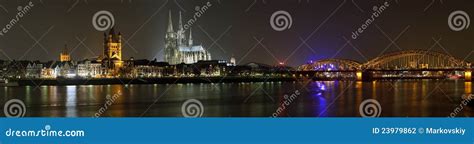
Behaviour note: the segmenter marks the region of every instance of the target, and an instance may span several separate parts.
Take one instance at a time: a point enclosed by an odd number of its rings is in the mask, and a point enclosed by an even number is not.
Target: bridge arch
[[[402,51],[390,53],[377,57],[369,61],[362,65],[363,68],[368,69],[391,69],[389,70],[398,69],[434,69],[457,68],[465,68],[468,64],[468,62],[456,58],[447,54],[442,53],[423,50],[406,50]]]
[[[307,64],[303,65],[298,69],[305,71],[326,71],[337,70],[341,71],[348,70],[356,70],[360,68],[361,64],[361,63],[358,62],[353,60],[343,59],[322,59],[324,60],[320,60]]]

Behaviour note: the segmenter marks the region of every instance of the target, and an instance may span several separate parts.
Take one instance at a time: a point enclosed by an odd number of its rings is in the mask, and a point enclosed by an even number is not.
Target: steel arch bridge
[[[345,71],[368,70],[419,70],[434,69],[432,70],[441,69],[461,69],[470,68],[471,64],[468,62],[456,58],[447,54],[442,53],[423,50],[406,50],[404,51],[394,52],[383,55],[370,60],[365,63],[360,63],[356,61],[352,60],[344,59],[324,59],[300,66],[298,70],[307,71]]]
[[[423,50],[406,50],[402,51],[390,53],[377,57],[363,64],[362,67],[363,69],[386,70],[410,70],[431,69],[459,69],[466,68],[466,66],[471,65],[467,62],[456,58],[447,54],[442,53]]]
[[[300,66],[293,76],[306,78],[311,76],[311,79],[322,80],[353,79],[360,81],[370,81],[378,79],[441,79],[448,78],[457,79],[462,78],[466,81],[472,81],[472,71],[471,63],[454,57],[448,54],[423,50],[405,50],[386,54],[370,60],[365,63],[360,63],[356,61],[344,59],[325,59]]]
[[[325,59],[317,61],[307,64],[301,66],[299,69],[303,71],[352,71],[360,69],[360,67],[362,64],[358,62],[353,60],[343,59]]]

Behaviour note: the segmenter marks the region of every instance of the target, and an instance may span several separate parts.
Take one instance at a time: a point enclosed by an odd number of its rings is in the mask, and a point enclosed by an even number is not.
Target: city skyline
[[[466,37],[474,36],[469,28],[462,31],[452,31],[447,22],[450,13],[457,10],[471,11],[465,3],[473,3],[469,1],[433,2],[429,0],[409,3],[402,1],[387,1],[389,5],[372,24],[367,27],[367,31],[359,34],[357,39],[353,39],[353,32],[370,16],[371,6],[381,6],[384,2],[355,3],[351,1],[339,1],[318,3],[320,9],[314,9],[316,2],[306,1],[296,1],[270,2],[249,0],[240,2],[209,1],[212,6],[200,17],[193,26],[193,39],[202,43],[214,55],[213,59],[229,60],[233,55],[240,64],[252,62],[258,62],[273,65],[283,62],[291,66],[299,66],[310,60],[314,60],[330,58],[349,58],[362,62],[386,53],[403,50],[420,49],[441,52],[472,62],[472,45]],[[139,59],[157,59],[164,62],[163,54],[168,12],[172,10],[174,19],[172,23],[177,23],[178,12],[182,11],[184,20],[192,19],[195,7],[205,5],[208,1],[148,1],[144,7],[144,1],[102,1],[98,2],[78,1],[61,2],[57,1],[32,1],[35,5],[9,32],[0,37],[0,44],[2,52],[0,59],[6,60],[11,59],[39,60],[43,61],[56,60],[66,42],[71,49],[71,59],[80,60],[94,57],[101,54],[101,37],[103,32],[95,30],[91,22],[93,15],[100,10],[110,11],[115,17],[115,27],[123,33],[125,42],[123,50],[123,60],[132,57]],[[289,29],[282,31],[276,31],[271,27],[269,20],[273,12],[283,9],[291,14],[292,25]],[[5,2],[0,13],[6,17],[0,19],[0,24],[5,24],[14,16],[14,12],[18,6],[26,5],[30,1]],[[137,7],[141,7],[135,12],[128,12]],[[254,23],[244,23],[250,20]]]
[[[0,0],[0,58],[0,91],[4,96],[3,103],[7,106],[16,101],[27,113],[16,113],[18,117],[39,117],[48,116],[71,117],[134,117],[138,116],[169,117],[360,117],[471,117],[473,113],[472,92],[473,48],[471,18],[474,12],[470,6],[474,1],[460,0],[453,1],[429,0],[411,2],[398,0],[372,1],[338,0],[334,1],[306,0],[284,0],[278,1],[256,0],[231,1],[211,0],[207,1],[165,0],[102,0],[98,1],[76,0],[63,1],[23,0],[10,1]],[[195,103],[199,111],[187,112],[189,103]],[[3,111],[7,117],[13,114]]]

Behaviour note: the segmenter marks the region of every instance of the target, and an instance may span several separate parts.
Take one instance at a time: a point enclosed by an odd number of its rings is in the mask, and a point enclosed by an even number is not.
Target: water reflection
[[[311,98],[313,99],[314,107],[313,109],[315,113],[312,115],[326,116],[325,110],[327,106],[327,102],[326,99],[327,99],[323,93],[327,90],[327,86],[326,85],[324,82],[313,82],[315,83],[310,83],[309,85]]]
[[[77,97],[76,86],[66,86],[66,99],[65,103],[66,109],[66,117],[77,117],[76,98]]]
[[[317,82],[309,81],[299,82],[237,83],[215,84],[145,85],[95,85],[73,86],[42,86],[38,88],[32,87],[7,87],[0,89],[0,93],[4,94],[3,102],[12,98],[23,99],[28,108],[26,116],[81,117],[91,117],[108,102],[107,95],[112,96],[120,92],[122,94],[115,99],[102,116],[110,117],[147,116],[181,116],[181,105],[185,100],[193,98],[199,100],[203,103],[205,111],[204,116],[213,117],[226,117],[230,116],[237,117],[269,117],[275,112],[284,100],[284,94],[292,94],[297,90],[302,93],[278,116],[305,117],[319,117],[348,116],[359,117],[358,106],[365,99],[377,99],[383,108],[381,116],[396,116],[400,117],[411,116],[433,116],[446,117],[452,112],[454,107],[460,103],[463,95],[472,94],[472,83],[460,81],[446,81],[426,80],[412,81],[380,81],[371,82],[331,81]],[[459,115],[472,115],[473,111],[471,107],[466,107]]]
[[[472,82],[465,82],[464,85],[465,85],[464,89],[464,93],[467,95],[473,94],[472,93]]]

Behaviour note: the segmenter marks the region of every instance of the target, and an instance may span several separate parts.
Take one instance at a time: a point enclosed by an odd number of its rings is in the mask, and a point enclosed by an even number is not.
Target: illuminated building
[[[236,59],[232,56],[229,63],[228,62],[227,66],[236,66]]]
[[[117,74],[119,69],[123,66],[122,55],[122,37],[120,31],[117,35],[115,32],[113,27],[109,32],[109,34],[104,33],[104,40],[103,47],[104,45],[103,53],[103,57],[98,59],[106,66],[107,70],[112,70],[107,74],[115,75]]]
[[[59,62],[54,64],[55,66],[54,70],[57,77],[66,78],[71,78],[76,77],[77,73],[76,71],[75,64],[72,62]]]
[[[183,27],[181,13],[179,15],[179,25],[177,32],[174,32],[172,20],[170,11],[169,16],[167,32],[165,38],[165,51],[164,55],[165,61],[172,65],[178,64],[182,63],[189,64],[195,63],[201,60],[211,60],[211,55],[208,51],[204,49],[202,45],[194,45],[193,42],[191,28],[189,31],[189,37],[187,40],[185,34],[186,32]]]
[[[44,67],[43,68],[41,71],[41,78],[56,78],[56,74],[54,70],[55,69]]]
[[[63,50],[60,54],[60,62],[64,62],[71,61],[70,55],[67,49],[67,45],[66,44]]]
[[[99,78],[102,76],[102,72],[104,71],[102,68],[102,64],[95,61],[92,61],[86,60],[77,65],[77,74],[79,77],[86,78]]]
[[[210,60],[208,61],[199,61],[196,63],[192,65],[194,65],[193,67],[195,70],[195,75],[202,76],[207,76],[205,77],[211,76],[209,77],[218,76],[222,76],[227,75],[227,70],[226,68],[228,64],[227,61],[221,60]]]
[[[171,69],[169,64],[165,62],[157,62],[156,59],[152,61],[146,60],[147,59],[139,60],[135,60],[131,59],[131,60],[127,62],[127,67],[131,68],[129,72],[128,71],[127,76],[134,78],[140,77],[141,78],[148,78],[157,77],[168,76],[167,71],[171,71],[167,69]]]
[[[57,74],[55,70],[55,65],[56,67],[58,63],[62,63],[61,62],[55,61],[48,61],[50,62],[43,63],[43,66],[41,70],[41,78],[47,79],[56,78],[57,76]]]
[[[41,76],[41,72],[43,65],[44,64],[29,63],[26,68],[26,72],[25,76],[28,78],[40,78]]]

